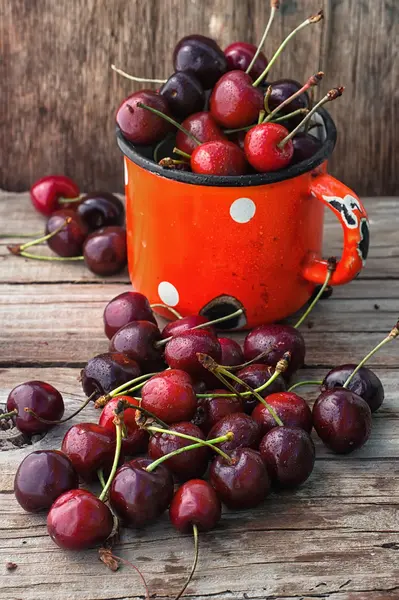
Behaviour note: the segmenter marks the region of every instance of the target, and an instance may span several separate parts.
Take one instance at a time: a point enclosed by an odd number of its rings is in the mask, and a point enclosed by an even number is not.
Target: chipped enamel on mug
[[[229,314],[241,306],[246,314],[225,322],[227,329],[249,328],[281,320],[300,309],[310,298],[316,285],[324,283],[328,264],[321,256],[325,206],[332,210],[341,224],[344,234],[342,254],[330,285],[343,285],[356,277],[364,265],[368,253],[369,237],[367,214],[361,202],[354,192],[326,172],[326,161],[333,151],[336,139],[336,128],[327,111],[321,109],[318,116],[323,144],[316,154],[309,159],[277,172],[229,177],[209,176],[164,169],[151,160],[148,148],[135,147],[117,130],[118,144],[124,156],[129,273],[134,289],[146,295],[151,303],[163,303],[175,308],[184,316],[198,313],[213,318]],[[159,314],[170,319],[168,312],[160,309]]]

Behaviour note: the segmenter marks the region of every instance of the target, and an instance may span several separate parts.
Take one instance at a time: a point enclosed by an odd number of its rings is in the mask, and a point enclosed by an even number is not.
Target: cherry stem
[[[278,118],[272,120],[274,121],[271,122],[276,123],[283,122],[292,118],[299,115],[304,115],[308,114],[309,110],[304,108],[300,109],[298,109],[286,115],[284,115]]]
[[[336,269],[337,261],[335,257],[330,257],[327,262],[327,271],[325,280],[319,291],[307,309],[294,326],[297,330],[300,326],[302,324],[318,302],[327,287],[332,276]]]
[[[125,565],[133,568],[137,572],[141,579],[145,588],[146,596],[145,595],[146,600],[150,600],[149,590],[145,579],[143,575],[136,565],[118,556],[114,555],[110,550],[102,548],[99,550],[100,556],[100,560],[109,566],[107,558],[112,559]],[[111,570],[116,570],[115,568]]]
[[[262,82],[288,42],[301,30],[311,24],[319,22],[323,17],[323,11],[321,10],[315,15],[313,15],[307,19],[292,31],[285,39],[281,44],[269,62],[267,66],[263,72],[253,84],[254,87],[256,87]]]
[[[177,319],[181,319],[183,318],[181,314],[173,308],[167,305],[160,303],[155,303],[150,305],[151,308],[162,308],[167,310],[174,315]]]
[[[310,111],[313,107],[315,102],[315,88],[312,87],[310,90],[309,97],[309,109]],[[305,126],[304,132],[307,133],[308,133],[310,126],[310,121],[308,121]]]
[[[39,421],[48,424],[60,424],[64,423],[68,421],[77,415],[89,404],[96,392],[93,392],[81,405],[77,410],[67,417],[63,419],[59,420],[50,420],[44,419],[35,413],[32,409],[28,407],[24,407],[24,411],[30,414],[35,417]]]
[[[313,107],[300,123],[280,142],[277,145],[278,148],[283,148],[286,143],[295,136],[298,131],[310,120],[315,112],[323,105],[341,96],[345,88],[343,86],[339,86],[332,89],[316,104]]]
[[[102,487],[103,490],[105,486],[106,485],[104,477],[103,471],[104,470],[100,469],[97,471],[97,475],[99,480]]]
[[[162,118],[170,123],[189,137],[197,144],[199,145],[202,143],[196,137],[179,123],[175,120],[167,115],[158,110],[151,107],[140,102],[138,102],[136,106],[144,109]]]
[[[10,418],[18,415],[18,409],[13,409],[12,411],[5,413],[0,413],[0,420]]]
[[[76,203],[80,201],[84,198],[85,194],[81,194],[81,195],[72,198],[62,197],[58,198],[58,202],[61,204],[63,204]]]
[[[170,157],[165,157],[158,162],[158,165],[164,168],[167,168],[172,169],[179,165],[183,164],[187,165],[187,161],[181,159],[177,160]]]
[[[240,308],[234,312],[229,315],[224,316],[195,326],[186,331],[191,331],[208,327],[231,319],[240,315],[244,314],[244,309]],[[154,343],[155,348],[161,347],[167,344],[174,336],[169,337]]]
[[[189,584],[195,572],[197,566],[199,549],[198,538],[198,528],[196,524],[193,524],[194,549],[194,558],[190,573],[185,583],[180,591],[174,600],[179,600],[185,591]]]
[[[173,153],[177,154],[189,160],[191,160],[191,155],[183,151],[176,147],[173,148]]]
[[[111,69],[113,70],[120,75],[130,80],[141,83],[153,83],[162,84],[166,82],[168,80],[164,79],[152,79],[137,77],[129,74],[122,70],[118,68],[113,64],[111,64]]]
[[[239,365],[235,365],[229,366],[223,365],[224,369],[231,371],[240,370],[260,361],[268,355],[273,348],[274,350],[274,346],[270,346],[269,349],[261,353],[249,361],[246,362]]]
[[[28,248],[35,245],[40,244],[50,239],[63,230],[65,226],[66,226],[70,223],[72,219],[71,217],[67,217],[63,223],[57,228],[52,232],[41,237],[33,240],[24,244],[17,246],[8,247],[9,251],[14,254],[19,254]]]
[[[258,120],[257,124],[261,124],[263,121],[265,117],[266,113],[266,111],[265,110],[261,110],[259,113]]]
[[[360,362],[354,370],[347,379],[343,385],[343,388],[347,388],[349,384],[354,376],[365,363],[377,352],[386,344],[396,339],[399,335],[399,320],[396,325],[388,335],[367,354]]]
[[[111,399],[123,393],[132,385],[136,383],[144,381],[143,386],[145,382],[144,380],[151,378],[153,376],[158,374],[156,371],[151,373],[145,374],[137,377],[125,383],[114,389],[109,393],[99,397],[95,403],[95,408],[101,408],[105,406]],[[133,388],[134,391],[137,388]]]
[[[246,73],[249,74],[257,58],[258,57],[265,42],[272,24],[276,13],[279,7],[279,0],[271,0],[271,9],[269,19],[263,34],[261,40],[253,57],[247,69],[246,68]]]
[[[135,405],[125,400],[121,399],[118,403],[117,410],[121,411],[129,408],[137,411],[147,417],[152,419],[158,423],[164,428],[168,429],[168,425],[153,413],[143,408],[139,405]]]
[[[297,388],[302,386],[313,385],[321,385],[323,382],[320,380],[305,380],[307,381],[298,382],[291,386],[287,391],[290,392]]]
[[[273,117],[285,107],[308,90],[308,89],[318,85],[324,76],[324,73],[321,71],[310,77],[306,83],[298,90],[289,97],[282,102],[271,112],[269,114],[263,122],[268,122],[273,119]]]
[[[61,262],[74,261],[79,261],[84,260],[84,256],[67,257],[51,256],[37,255],[33,254],[23,251],[14,252],[9,246],[8,249],[12,254],[31,259],[46,261],[57,261]]]
[[[269,85],[266,91],[264,99],[264,108],[267,114],[270,114],[271,111],[269,106],[269,102],[272,91],[272,87],[273,86]]]
[[[114,412],[115,417],[113,422],[116,428],[116,445],[114,459],[110,475],[99,497],[99,501],[103,501],[106,497],[113,480],[118,467],[120,456],[122,444],[122,433],[123,417],[123,413],[124,412],[120,413],[117,408]]]
[[[230,457],[224,452],[210,441],[202,440],[199,438],[168,429],[165,429],[154,426],[149,426],[144,429],[150,432],[158,433],[162,433],[178,437],[192,441],[200,445],[210,447],[214,451],[221,455],[223,458],[229,462],[231,462]],[[223,436],[223,441],[229,441],[235,438],[233,432],[229,432]]]

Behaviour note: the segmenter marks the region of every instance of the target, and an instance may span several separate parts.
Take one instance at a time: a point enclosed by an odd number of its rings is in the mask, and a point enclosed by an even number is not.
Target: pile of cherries
[[[9,246],[9,250],[12,254],[37,260],[58,261],[84,261],[89,270],[98,275],[105,276],[119,273],[127,265],[127,254],[124,205],[119,198],[109,192],[97,191],[81,195],[77,185],[72,179],[61,175],[50,175],[42,178],[33,184],[30,191],[31,201],[36,210],[48,218],[44,235],[27,243]],[[46,243],[56,256],[33,254],[26,250],[41,243]]]
[[[155,521],[168,509],[172,525],[181,532],[194,531],[196,557],[198,550],[198,532],[215,528],[221,516],[221,503],[230,509],[248,509],[260,505],[274,489],[294,488],[305,482],[312,473],[315,459],[315,446],[310,435],[313,427],[319,437],[334,453],[349,453],[361,447],[370,436],[373,412],[381,406],[384,396],[382,382],[364,364],[379,348],[399,335],[398,325],[357,365],[345,364],[332,369],[322,381],[304,381],[288,387],[290,378],[305,364],[305,341],[297,326],[274,324],[260,326],[248,333],[242,347],[232,338],[217,336],[214,325],[230,324],[226,317],[213,321],[199,315],[176,318],[160,331],[147,298],[136,292],[125,292],[110,301],[104,309],[104,329],[109,341],[109,351],[92,358],[81,372],[81,382],[87,398],[79,410],[63,421],[64,405],[62,396],[52,385],[39,381],[29,381],[14,388],[7,398],[7,415],[21,431],[28,435],[44,432],[74,416],[92,402],[101,410],[97,423],[83,422],[73,425],[64,436],[60,450],[43,450],[32,452],[21,463],[15,477],[15,495],[20,505],[28,512],[48,511],[47,522],[49,535],[62,548],[76,550],[109,543],[116,522],[131,528],[141,528]],[[293,390],[304,384],[318,384],[321,391],[312,408]],[[103,488],[99,498],[86,488],[99,478]]]
[[[308,18],[289,34],[269,61],[261,50],[277,9],[278,1],[272,0],[270,18],[259,48],[246,42],[233,42],[223,52],[214,39],[201,35],[190,35],[180,40],[173,51],[174,72],[166,81],[137,78],[111,65],[118,73],[135,81],[163,83],[159,90],[143,89],[132,94],[123,101],[117,112],[116,121],[125,139],[140,147],[151,146],[154,160],[163,167],[183,170],[206,175],[235,176],[258,172],[263,173],[276,171],[311,158],[321,147],[321,141],[308,130],[319,126],[311,120],[319,107],[341,95],[344,88],[339,87],[329,91],[316,105],[313,101],[313,89],[324,76],[322,72],[313,75],[304,85],[291,79],[282,79],[266,82],[271,68],[291,38],[306,26],[319,22],[323,17],[322,11]],[[177,135],[173,137],[172,131],[177,129]],[[175,156],[169,156],[172,147]]]

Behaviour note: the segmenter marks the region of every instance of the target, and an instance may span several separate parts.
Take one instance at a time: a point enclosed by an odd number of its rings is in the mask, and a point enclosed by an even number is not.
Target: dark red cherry
[[[164,138],[173,127],[169,122],[144,108],[138,107],[137,104],[142,103],[163,113],[170,116],[170,112],[166,98],[151,90],[141,90],[134,93],[124,100],[117,111],[116,120],[125,138],[135,144],[142,145],[150,145]]]
[[[78,197],[80,193],[77,185],[71,178],[61,175],[50,175],[42,178],[35,182],[30,189],[30,195],[33,206],[37,211],[46,216],[50,216],[55,211],[62,207],[59,202],[60,198],[74,198]]]
[[[79,478],[71,462],[67,456],[61,452],[56,450],[41,450],[33,452],[24,458],[19,467],[15,476],[14,483],[14,491],[16,499],[20,505],[25,511],[33,513],[49,509],[58,496],[67,491],[79,487]]]
[[[183,121],[182,126],[196,138],[201,142],[204,143],[209,141],[226,140],[227,138],[209,112],[204,111],[193,114]],[[197,146],[197,144],[193,139],[183,132],[179,130],[176,136],[176,146],[181,150],[191,155]]]
[[[237,396],[219,396],[221,397],[207,398],[203,398],[199,399],[196,412],[192,421],[201,428],[206,434],[225,416],[235,413],[243,413],[243,401]],[[218,389],[208,392],[212,394],[228,394],[227,390]]]
[[[155,343],[161,339],[161,335],[157,326],[152,322],[139,320],[131,322],[119,329],[111,339],[109,348],[111,352],[122,352],[126,354],[131,358],[139,363],[143,368],[149,363],[157,361],[161,358],[162,350],[155,348]]]
[[[286,167],[290,164],[293,156],[293,144],[291,139],[281,148],[278,145],[289,133],[287,129],[278,123],[263,123],[254,127],[247,132],[244,143],[244,149],[247,160],[256,171],[264,173],[276,171]]]
[[[85,263],[88,269],[97,275],[106,276],[118,273],[126,266],[127,262],[126,231],[124,228],[116,226],[110,226],[95,231],[89,235],[84,244],[83,252]]]
[[[132,292],[128,291],[120,294],[111,300],[105,307],[103,317],[105,335],[111,340],[114,334],[125,325],[134,321],[148,321],[157,324],[148,300],[144,295],[138,292]]]
[[[187,71],[177,71],[170,76],[160,89],[160,93],[166,100],[170,110],[173,116],[180,120],[184,119],[190,115],[203,109],[205,101],[205,94],[203,86],[193,72]]]
[[[295,487],[301,484],[307,480],[313,470],[315,459],[315,450],[313,441],[307,432],[300,428],[287,426],[279,426],[268,432],[262,439],[259,450],[272,481],[280,487]]]
[[[257,46],[244,42],[234,42],[227,47],[224,51],[226,57],[229,70],[240,70],[245,72],[249,66],[257,50]],[[253,80],[257,79],[267,67],[268,63],[266,56],[261,51],[256,59],[254,64],[249,74]]]
[[[384,389],[382,383],[375,373],[366,367],[361,367],[351,380],[347,388],[365,400],[369,406],[373,413],[382,405],[384,398]],[[342,387],[348,378],[355,369],[357,365],[353,364],[346,364],[334,368],[327,374],[323,381],[321,388],[322,392],[332,389]]]
[[[302,132],[298,132],[292,140],[293,146],[293,154],[292,163],[297,163],[301,162],[310,158],[321,148],[322,144],[319,140],[312,135]]]
[[[200,145],[192,153],[190,162],[192,171],[197,174],[223,176],[236,176],[245,174],[249,168],[244,154],[237,145],[232,142],[226,141],[211,141]]]
[[[165,359],[169,367],[173,369],[178,369],[188,372],[194,379],[205,379],[209,376],[209,372],[200,364],[197,357],[197,353],[204,353],[209,355],[218,363],[221,358],[221,349],[220,344],[217,338],[212,332],[202,329],[198,329],[184,332],[178,336],[173,337],[167,344],[165,350]]]
[[[89,231],[94,231],[109,226],[123,226],[125,222],[125,214],[124,205],[118,197],[108,192],[102,191],[96,191],[85,195],[76,210],[77,213],[88,227]]]
[[[274,367],[267,365],[254,363],[254,364],[248,366],[235,373],[237,377],[249,385],[253,389],[259,388],[267,382],[273,374],[275,370]],[[284,379],[280,374],[268,387],[258,393],[265,398],[272,394],[279,392],[284,392],[286,389],[286,384]],[[257,399],[252,395],[243,397],[244,410],[247,414],[251,414],[253,410],[259,403]],[[235,389],[239,392],[246,392],[247,388],[242,385],[234,383]]]
[[[244,363],[244,357],[242,349],[240,345],[234,340],[230,338],[223,337],[219,337],[219,342],[221,347],[222,353],[220,364],[224,366],[237,366]]]
[[[174,69],[177,71],[188,71],[193,72],[200,81],[205,89],[211,89],[227,69],[227,62],[224,54],[215,41],[210,38],[200,35],[191,35],[183,38],[179,41],[174,50],[173,59]]]
[[[110,503],[112,508],[125,525],[136,528],[142,527],[155,521],[168,507],[173,496],[174,487],[173,478],[170,472],[164,465],[159,465],[153,472],[149,472],[145,469],[153,462],[147,458],[137,458],[125,464],[118,469],[112,484],[110,492]]]
[[[281,79],[270,83],[272,90],[268,102],[270,110],[274,110],[279,105],[299,90],[302,86],[299,82],[289,79]],[[299,109],[309,108],[309,95],[305,92],[293,100],[283,108],[277,116],[280,116],[288,114]]]
[[[185,481],[189,479],[203,476],[207,468],[210,455],[209,449],[205,446],[184,452],[170,458],[163,463],[180,481]],[[155,460],[169,453],[192,444],[195,442],[165,433],[154,433],[151,437],[148,446],[148,453],[151,459]],[[199,427],[189,422],[181,422],[175,424],[170,427],[170,431],[174,431],[199,438],[205,441],[205,436]]]
[[[18,410],[15,421],[18,429],[22,432],[31,435],[47,431],[53,426],[51,424],[43,423],[30,414],[24,411],[25,406],[29,408],[35,412],[40,418],[52,421],[60,420],[64,413],[64,403],[61,394],[51,385],[41,381],[33,381],[26,382],[15,387],[9,394],[7,401],[6,408],[7,412]]]
[[[111,534],[114,522],[110,509],[90,491],[82,489],[74,489],[59,496],[50,509],[47,519],[48,532],[53,541],[61,548],[69,550],[83,550],[103,543]]]
[[[213,487],[208,483],[200,479],[193,479],[183,484],[177,491],[172,500],[169,510],[169,514],[172,525],[178,530],[186,533],[192,531],[193,525],[197,526],[199,531],[208,531],[214,528],[220,519],[221,515],[221,503]]]
[[[225,416],[213,426],[208,435],[208,439],[212,439],[226,434],[231,431],[235,436],[232,440],[224,442],[218,445],[223,451],[229,454],[233,450],[240,448],[258,448],[261,437],[261,430],[259,424],[250,417],[244,413],[233,413]]]
[[[81,372],[81,379],[84,392],[87,396],[94,394],[93,401],[101,396],[110,392],[121,385],[141,375],[141,370],[137,362],[126,355],[126,354],[114,352],[115,353],[104,353],[96,356],[89,360],[86,366]]]
[[[261,353],[268,351],[267,356],[260,362],[275,366],[287,351],[291,353],[291,358],[288,367],[283,376],[287,379],[291,376],[298,370],[303,367],[305,358],[305,342],[301,333],[293,327],[288,325],[273,324],[269,325],[262,325],[252,330],[245,339],[244,344],[244,356],[246,361],[252,360]]]
[[[317,399],[313,407],[313,421],[314,427],[319,437],[330,449],[339,454],[349,453],[363,446],[370,436],[372,423],[370,406],[360,396],[344,388],[337,388],[322,393]]]
[[[207,323],[209,319],[203,316],[199,315],[192,315],[185,317],[172,321],[167,324],[162,331],[162,336],[164,339],[168,338],[172,336],[176,336],[197,326]],[[211,326],[202,328],[210,331],[215,332],[214,327]]]
[[[298,427],[310,433],[312,428],[312,414],[308,405],[304,399],[292,392],[284,391],[286,392],[274,393],[267,397],[267,402],[274,410],[285,426],[294,427]],[[267,407],[259,403],[254,409],[251,415],[254,420],[260,425],[262,434],[263,435],[278,425],[269,411]]]
[[[257,122],[260,110],[263,110],[263,94],[262,90],[252,85],[253,82],[251,76],[242,71],[236,70],[227,73],[220,78],[213,90],[210,100],[210,111],[213,117],[218,124],[230,129],[245,127],[253,124]]]
[[[258,506],[266,497],[269,493],[271,488],[270,478],[260,453],[250,448],[238,448],[231,453],[231,463],[219,456],[214,459],[211,465],[209,475],[209,480],[222,502],[230,509],[248,509]]]
[[[72,257],[81,255],[83,246],[89,232],[87,226],[77,213],[73,210],[69,209],[62,209],[52,213],[47,222],[45,231],[46,235],[58,229],[64,224],[62,229],[47,241],[48,246],[58,255],[64,257]],[[71,219],[69,223],[64,223],[67,218]]]
[[[136,422],[136,417],[137,411],[131,408],[126,408],[123,413],[123,420],[126,436],[122,440],[122,448],[125,455],[131,456],[142,453],[146,451],[149,439],[149,433],[138,426]],[[103,427],[107,430],[115,434],[114,412],[120,400],[125,400],[135,405],[140,404],[137,399],[126,396],[118,396],[109,401],[102,410],[99,420],[99,425]]]
[[[98,469],[109,469],[112,465],[114,459],[116,442],[115,432],[110,431],[99,425],[94,423],[80,423],[73,426],[68,430],[63,439],[61,449],[69,458],[78,474],[84,479],[88,481],[96,479]]]
[[[146,382],[141,391],[141,406],[154,414],[160,419],[166,423],[176,423],[180,421],[189,421],[194,416],[197,404],[196,397],[193,387],[187,377],[187,373],[179,370],[168,370],[156,375]]]

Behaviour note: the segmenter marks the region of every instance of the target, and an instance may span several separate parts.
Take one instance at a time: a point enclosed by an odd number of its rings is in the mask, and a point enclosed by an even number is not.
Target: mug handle
[[[344,231],[344,248],[340,259],[330,281],[330,285],[340,285],[348,283],[356,277],[364,265],[368,254],[369,244],[369,225],[367,213],[362,203],[356,194],[341,182],[328,174],[324,173],[315,176],[310,185],[310,194],[325,204],[338,218]],[[304,266],[302,274],[305,279],[316,284],[323,284],[327,274],[327,261],[313,256]]]

